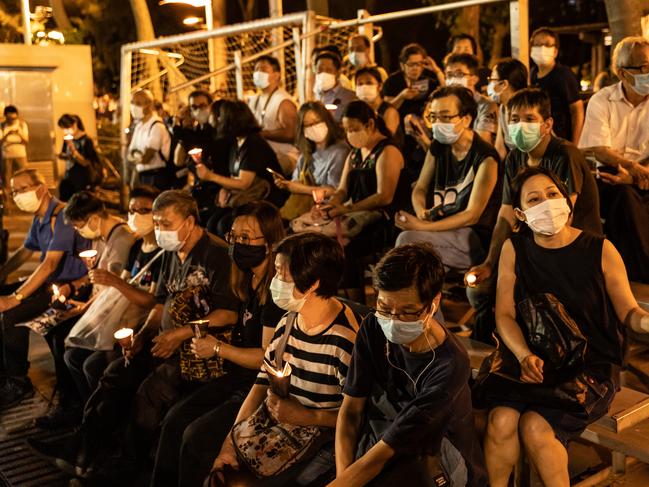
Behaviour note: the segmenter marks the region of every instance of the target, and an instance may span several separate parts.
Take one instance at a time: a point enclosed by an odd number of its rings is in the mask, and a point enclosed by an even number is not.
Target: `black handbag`
[[[542,384],[533,384],[525,383],[520,380],[521,369],[518,360],[502,341],[496,336],[497,349],[484,360],[473,387],[473,397],[476,407],[483,408],[495,403],[500,403],[509,401],[534,404],[578,413],[589,414],[596,402],[606,394],[608,387],[599,383],[585,368],[584,358],[587,346],[587,341],[574,320],[570,317],[562,303],[552,294],[545,293],[530,296],[518,303],[518,321],[531,352],[544,360],[544,380]]]

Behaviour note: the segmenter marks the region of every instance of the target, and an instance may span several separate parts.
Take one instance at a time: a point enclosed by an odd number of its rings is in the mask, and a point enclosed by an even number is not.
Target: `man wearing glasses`
[[[488,484],[480,445],[474,427],[470,390],[468,384],[471,370],[466,350],[443,324],[439,310],[444,272],[443,264],[429,244],[414,244],[395,248],[387,253],[378,264],[374,273],[374,285],[377,291],[377,307],[374,313],[366,317],[358,333],[343,393],[343,401],[337,420],[335,450],[337,477],[332,486],[361,486],[373,480],[372,485],[397,485],[406,479],[409,485],[441,485],[441,474],[453,485],[480,486]]]
[[[488,247],[499,201],[499,191],[495,191],[498,181],[498,155],[494,147],[476,135],[472,128],[476,115],[477,107],[473,94],[469,89],[457,85],[438,88],[432,95],[428,116],[432,125],[433,141],[427,154],[420,174],[412,193],[412,200],[415,216],[401,210],[395,216],[395,225],[403,231],[397,239],[397,246],[409,243],[426,241],[433,245],[447,268],[466,270],[475,262],[479,262]]]
[[[649,283],[649,228],[646,224],[649,210],[649,132],[646,127],[649,122],[649,40],[642,37],[628,37],[621,40],[615,48],[612,57],[612,69],[621,81],[595,93],[589,101],[583,133],[579,142],[579,147],[585,155],[599,166],[597,174],[605,184],[599,184],[602,217],[605,221],[605,233],[620,252],[626,265],[630,280]]]
[[[86,275],[86,267],[77,256],[78,252],[88,247],[88,241],[77,234],[71,225],[65,222],[62,210],[64,205],[50,194],[41,175],[33,169],[25,169],[15,173],[11,181],[13,199],[20,210],[35,215],[31,227],[23,244],[0,270],[0,283],[4,281],[30,259],[34,252],[40,252],[40,263],[26,280],[0,287],[0,377],[4,377],[0,392],[0,409],[8,408],[33,395],[34,390],[28,375],[29,328],[14,326],[31,319],[49,309],[51,300],[51,284],[56,283],[72,290],[78,287],[74,284]]]

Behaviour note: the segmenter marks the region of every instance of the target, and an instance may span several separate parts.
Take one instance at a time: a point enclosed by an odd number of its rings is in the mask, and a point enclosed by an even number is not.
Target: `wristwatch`
[[[21,293],[14,293],[14,298],[19,302],[21,302],[26,297]]]

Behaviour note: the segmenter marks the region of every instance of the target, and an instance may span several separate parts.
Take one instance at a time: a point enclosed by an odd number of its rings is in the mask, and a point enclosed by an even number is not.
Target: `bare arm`
[[[220,347],[220,357],[226,360],[228,360],[242,367],[249,369],[259,369],[262,364],[265,350],[272,338],[275,329],[268,327],[263,327],[262,336],[262,344],[261,348],[246,348],[236,347],[225,343],[221,343]]]
[[[400,118],[399,113],[395,108],[389,107],[386,111],[384,115],[384,121],[387,128],[394,136],[396,134],[399,127],[400,122]]]
[[[297,115],[297,109],[294,103],[290,100],[286,99],[280,104],[278,112],[278,120],[280,128],[273,130],[265,130],[260,133],[266,139],[278,142],[289,143],[294,143],[295,138]]]
[[[488,253],[485,263],[493,269],[497,265],[500,258],[500,254],[503,244],[510,237],[515,221],[515,217],[512,205],[502,204],[498,212],[497,221],[492,236]]]
[[[366,402],[366,398],[361,398],[343,395],[343,401],[340,409],[336,426],[335,449],[335,455],[337,475],[341,475],[348,467],[354,463],[357,446]]]
[[[343,472],[338,474],[335,480],[328,485],[331,487],[357,487],[364,486],[381,472],[389,460],[395,455],[395,451],[386,443],[382,439],[366,453]],[[408,479],[403,479],[406,483]]]
[[[145,309],[152,309],[156,303],[155,298],[150,291],[146,291],[121,279],[116,279],[111,285],[117,289],[121,293],[133,304]]]
[[[507,149],[505,144],[503,131],[499,124],[497,132],[495,143],[494,145],[501,159],[501,160],[505,160],[507,153]]]
[[[421,219],[424,219],[426,214],[426,196],[434,175],[436,162],[434,156],[428,151],[423,166],[411,196],[414,211],[416,216]]]
[[[46,254],[45,258],[23,284],[16,292],[22,294],[26,297],[31,295],[46,282],[49,277],[57,268],[65,252],[59,251],[53,251],[49,250]]]
[[[252,171],[240,170],[238,175],[233,177],[222,176],[213,172],[209,171],[206,179],[220,185],[224,188],[230,190],[239,190],[243,191],[248,189],[252,184],[255,178],[256,173]]]
[[[345,202],[348,198],[347,193],[347,182],[351,168],[351,152],[347,158],[344,165],[340,180],[339,185],[335,192],[332,196],[330,200],[331,204],[341,204]]]
[[[571,116],[572,134],[572,142],[576,145],[578,144],[580,139],[584,123],[585,116],[584,111],[584,105],[582,100],[577,100],[577,101],[569,105],[570,112]]]
[[[404,164],[403,157],[398,149],[392,146],[387,146],[383,151],[378,160],[376,165],[377,177],[377,192],[366,198],[353,204],[350,211],[375,210],[387,206],[392,202],[397,186],[400,174]]]
[[[30,259],[34,252],[22,246],[14,252],[0,270],[0,282],[4,282],[8,277],[12,273],[19,269],[22,265]]]
[[[173,161],[175,166],[180,167],[184,166],[187,154],[182,144],[178,143],[176,146],[174,153],[174,157]]]

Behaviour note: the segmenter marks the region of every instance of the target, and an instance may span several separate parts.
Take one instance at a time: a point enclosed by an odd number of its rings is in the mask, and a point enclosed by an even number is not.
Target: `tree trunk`
[[[502,58],[503,44],[506,37],[509,32],[509,24],[499,22],[494,25],[492,36],[492,44],[489,63],[484,64],[488,67],[493,66],[498,60]]]
[[[64,30],[69,30],[73,28],[66,11],[62,0],[50,0],[50,4],[55,21],[59,29]]]
[[[318,15],[329,16],[329,4],[328,0],[307,0],[306,5],[307,3],[307,10],[312,10]]]
[[[457,31],[471,35],[475,40],[478,47],[478,52],[474,54],[482,61],[482,52],[480,48],[480,6],[472,6],[470,7],[464,7],[461,12],[456,22],[456,27]]]
[[[649,9],[646,0],[605,0],[606,9],[614,45],[627,36],[634,36],[642,34],[641,25],[641,16],[649,14]]]
[[[213,40],[214,51],[213,55],[215,60],[214,64],[216,69],[223,67],[227,64],[227,54],[226,37],[218,37]],[[227,15],[226,0],[212,0],[214,28],[222,27],[227,24]],[[227,73],[222,74],[217,76],[215,80],[214,87],[217,94],[227,93]]]
[[[137,41],[145,41],[155,39],[155,34],[150,14],[146,0],[130,0],[131,9],[135,21],[137,37]],[[145,73],[144,78],[156,77],[152,83],[147,86],[152,92],[156,99],[163,101],[162,91],[159,78],[157,75],[159,72],[157,56],[146,54],[135,54],[142,57],[145,64]]]

